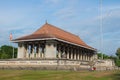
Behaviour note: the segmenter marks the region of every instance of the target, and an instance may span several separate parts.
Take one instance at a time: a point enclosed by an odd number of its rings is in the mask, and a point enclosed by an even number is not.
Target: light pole
[[[100,46],[102,52],[103,49],[103,26],[102,13],[102,0],[100,0]],[[103,60],[103,54],[101,51],[101,55],[101,56]]]

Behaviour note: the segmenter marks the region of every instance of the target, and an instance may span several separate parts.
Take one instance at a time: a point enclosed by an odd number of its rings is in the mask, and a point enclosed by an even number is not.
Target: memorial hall
[[[37,30],[31,34],[17,38],[17,39],[12,40],[12,42],[17,43],[18,43],[18,51],[17,58],[24,59],[61,59],[78,60],[89,61],[95,59],[96,55],[96,49],[93,48],[89,46],[78,36],[66,31],[59,28],[46,22],[44,25],[43,25]]]

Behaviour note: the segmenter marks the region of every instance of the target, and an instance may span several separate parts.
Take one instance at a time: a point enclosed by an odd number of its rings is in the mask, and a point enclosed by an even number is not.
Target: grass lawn
[[[46,71],[42,70],[44,71],[40,70],[0,70],[0,80],[120,80],[120,72],[118,71],[98,71],[100,72],[96,71],[92,72],[86,71],[76,71],[78,72],[70,71],[50,71],[44,70]]]

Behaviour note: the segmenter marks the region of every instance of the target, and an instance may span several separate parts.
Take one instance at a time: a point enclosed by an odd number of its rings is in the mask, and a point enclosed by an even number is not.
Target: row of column
[[[66,48],[65,45],[63,46],[58,45],[57,48],[57,57],[61,59],[61,58],[65,58],[75,60],[83,60],[87,61],[95,59],[95,55],[94,52],[90,51],[86,52],[85,49],[80,48],[82,49],[80,49],[72,47],[67,46]]]
[[[45,45],[43,44],[25,44],[25,53],[24,57],[27,58],[45,58]]]

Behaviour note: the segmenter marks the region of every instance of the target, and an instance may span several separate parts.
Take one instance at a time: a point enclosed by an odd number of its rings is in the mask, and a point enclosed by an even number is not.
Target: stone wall
[[[115,65],[114,60],[110,59],[105,59],[107,60],[97,60],[94,66],[95,66],[97,70],[116,70],[117,69]]]
[[[96,66],[100,66],[103,67],[101,66],[106,67],[110,67],[115,66],[114,60],[108,59],[104,60],[97,60],[95,66],[98,67]]]
[[[0,61],[0,68],[3,69],[10,69],[8,68],[13,69],[47,69],[51,70],[52,69],[57,70],[55,69],[60,70],[87,70],[91,67],[89,66],[87,61],[72,60],[60,59],[61,60],[57,59],[43,59],[39,60],[8,60],[4,61],[6,60]]]

